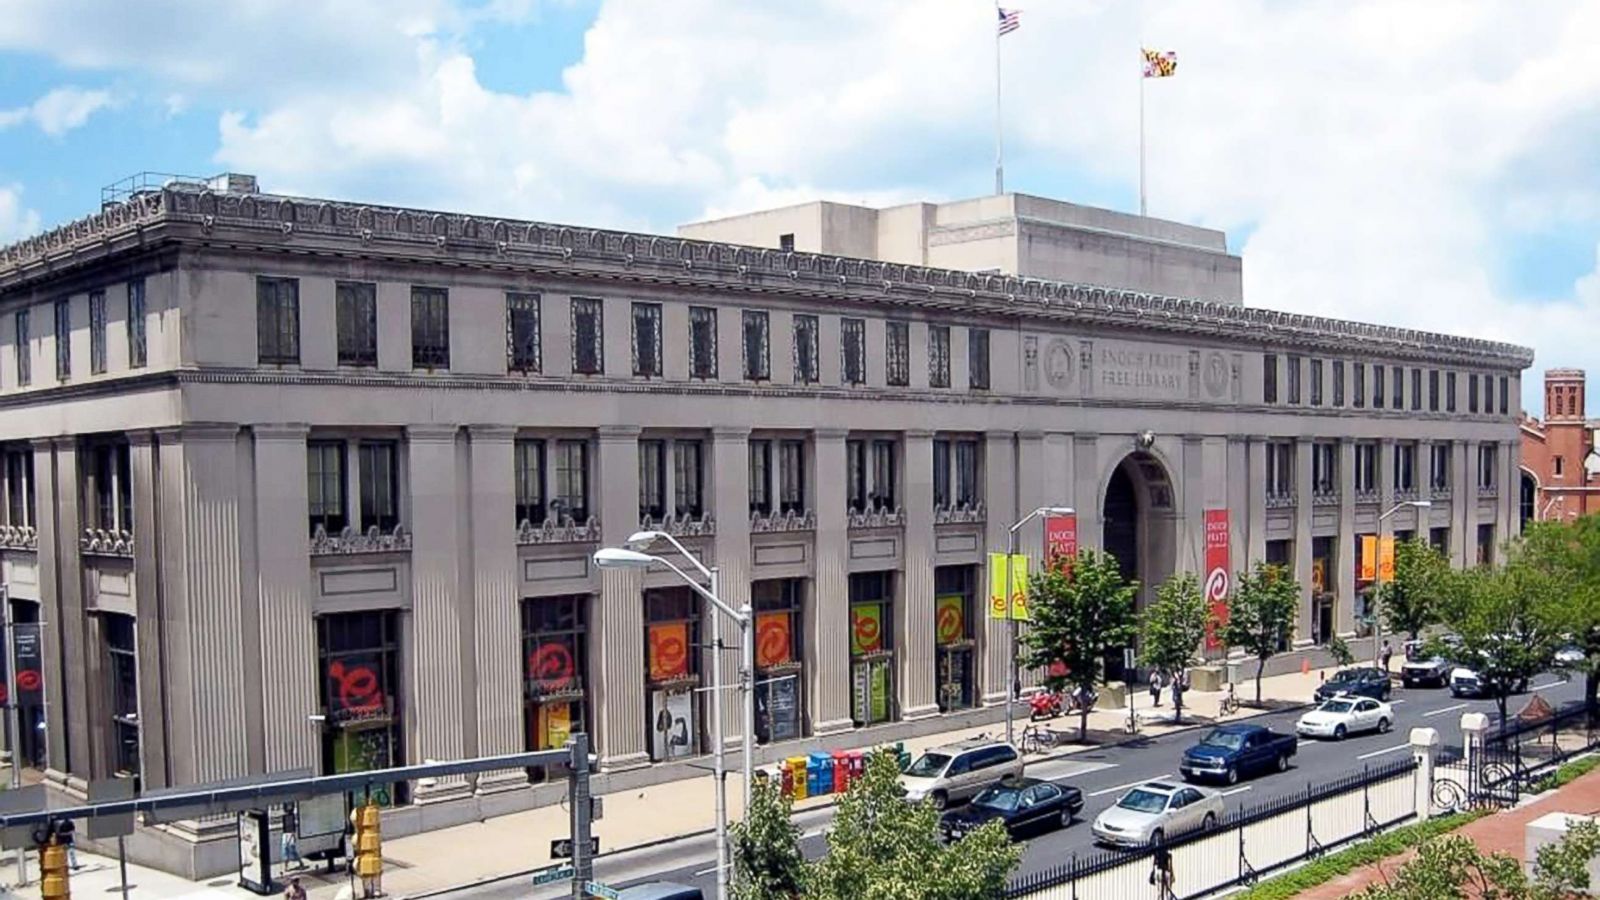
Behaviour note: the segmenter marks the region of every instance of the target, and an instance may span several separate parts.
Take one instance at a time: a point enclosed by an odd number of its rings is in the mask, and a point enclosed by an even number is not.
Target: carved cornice
[[[848,527],[854,529],[862,529],[904,527],[905,517],[903,510],[897,508],[892,510],[882,509],[863,511],[852,510],[848,512]]]
[[[938,507],[934,508],[934,521],[936,525],[980,523],[985,520],[985,506],[980,500],[969,504]]]
[[[288,442],[305,441],[311,427],[305,423],[261,423],[250,425],[251,432],[257,441],[283,441]]]
[[[591,517],[579,524],[572,517],[563,515],[559,517],[550,517],[538,526],[524,519],[517,528],[516,541],[517,545],[530,545],[564,543],[598,543],[602,537],[600,523]]]
[[[647,515],[640,516],[639,530],[644,531],[659,531],[675,537],[684,538],[714,536],[716,532],[715,519],[707,512],[698,517],[667,515],[660,519],[655,519]]]
[[[171,186],[104,207],[99,213],[0,249],[0,286],[52,270],[53,264],[103,251],[116,240],[153,228],[180,225],[183,232],[211,240],[223,228],[242,244],[252,235],[274,250],[298,241],[345,242],[356,252],[370,253],[379,248],[400,255],[544,269],[554,273],[607,276],[746,290],[794,292],[973,310],[975,305],[1012,315],[1071,319],[1078,323],[1262,342],[1270,345],[1338,347],[1359,354],[1409,357],[1443,354],[1521,369],[1532,364],[1532,350],[1510,344],[1103,287],[724,244],[673,237],[273,195],[225,193]]]
[[[459,431],[459,426],[434,424],[406,425],[406,432],[407,440],[411,443],[453,443],[457,438]]]
[[[80,540],[80,550],[83,555],[89,555],[131,558],[134,554],[134,538],[132,532],[124,530],[108,530],[88,528],[84,530]]]
[[[310,539],[309,551],[312,556],[350,555],[354,554],[407,552],[412,549],[412,534],[402,526],[396,526],[392,532],[384,533],[374,526],[364,533],[351,526],[341,530],[338,535],[330,535],[319,525]]]
[[[756,511],[751,514],[749,530],[751,534],[756,534],[812,531],[816,530],[816,517],[813,511],[808,510],[802,513],[794,512],[762,514]]]
[[[38,547],[38,538],[37,529],[32,526],[22,526],[0,525],[0,549],[37,551]]]

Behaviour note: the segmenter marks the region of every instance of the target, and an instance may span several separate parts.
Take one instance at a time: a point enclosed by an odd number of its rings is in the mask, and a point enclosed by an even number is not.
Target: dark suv
[[[1345,669],[1335,673],[1319,686],[1315,693],[1315,699],[1319,703],[1342,693],[1369,697],[1383,701],[1388,700],[1392,690],[1388,674],[1376,666]]]

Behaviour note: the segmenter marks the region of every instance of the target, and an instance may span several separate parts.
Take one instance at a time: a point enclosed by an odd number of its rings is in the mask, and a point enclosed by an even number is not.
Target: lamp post
[[[1382,569],[1381,564],[1381,536],[1378,540],[1379,561],[1375,568],[1375,575],[1373,593],[1374,642],[1373,647],[1375,667],[1380,660],[1382,627],[1381,611],[1378,607],[1381,602]],[[1431,508],[1431,500],[1411,500],[1397,503],[1378,517],[1377,522],[1380,523],[1401,509],[1409,507],[1419,509]]]
[[[744,670],[740,678],[743,706],[742,750],[744,782],[744,808],[748,816],[753,776],[754,676],[754,655],[753,614],[749,603],[736,610],[719,597],[719,570],[715,567],[707,568],[676,539],[663,531],[641,531],[630,536],[622,548],[601,548],[593,556],[597,568],[605,569],[648,569],[657,564],[667,568],[714,606],[715,610],[733,619],[740,627]],[[722,665],[721,617],[714,612],[712,616],[712,717],[717,855],[717,900],[728,900],[731,868],[729,859],[725,748],[722,708]],[[643,552],[659,540],[667,542],[704,577],[710,586],[705,586],[667,558]]]
[[[1006,598],[1006,612],[1010,666],[1005,718],[1007,743],[1014,743],[1014,705],[1020,694],[1019,665],[1017,659],[1017,628],[1014,613],[1013,568],[1011,560],[1013,555],[1016,535],[1020,528],[1035,518],[1044,515],[1073,515],[1076,511],[1071,507],[1054,506],[1042,506],[1034,510],[1008,528],[1004,579]]]

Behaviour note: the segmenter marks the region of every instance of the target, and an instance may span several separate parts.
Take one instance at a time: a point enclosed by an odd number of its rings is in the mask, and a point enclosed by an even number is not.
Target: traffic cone
[[[1301,674],[1309,674],[1311,669],[1309,659],[1309,657],[1303,657],[1302,661]]]

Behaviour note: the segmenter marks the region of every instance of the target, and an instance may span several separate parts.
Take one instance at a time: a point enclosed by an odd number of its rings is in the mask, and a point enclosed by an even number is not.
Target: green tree
[[[871,754],[864,777],[853,783],[838,804],[833,826],[827,835],[828,854],[809,865],[804,896],[807,900],[981,900],[1002,895],[1007,876],[1021,856],[998,821],[988,823],[958,842],[945,847],[938,832],[938,813],[928,803],[907,803],[899,783],[899,764],[890,750]]]
[[[1156,598],[1143,612],[1140,618],[1142,661],[1148,666],[1181,678],[1185,670],[1194,663],[1209,617],[1209,611],[1195,575],[1185,572],[1173,575],[1158,588]],[[1175,695],[1174,722],[1181,722],[1183,693],[1180,689]]]
[[[734,825],[732,833],[733,862],[735,866],[734,895],[739,900],[793,900],[802,896],[805,884],[806,864],[799,846],[800,829],[791,820],[792,799],[784,794],[776,779],[759,779],[753,786],[750,809],[743,820]]]
[[[1124,579],[1115,557],[1091,550],[1081,550],[1069,569],[1051,569],[1030,577],[1029,608],[1031,624],[1024,637],[1021,659],[1023,665],[1048,671],[1058,664],[1065,673],[1047,676],[1046,685],[1057,691],[1068,685],[1090,691],[1100,679],[1100,664],[1107,654],[1119,653],[1132,642],[1136,629],[1134,613],[1137,584]],[[1080,711],[1080,740],[1086,739],[1088,708]]]
[[[1394,577],[1378,586],[1377,597],[1386,627],[1393,633],[1405,633],[1411,641],[1417,639],[1421,631],[1439,620],[1442,606],[1449,597],[1456,576],[1445,557],[1421,539],[1397,543]]]
[[[1446,620],[1453,625],[1460,644],[1452,652],[1447,648],[1432,648],[1443,655],[1457,659],[1477,673],[1484,688],[1496,700],[1502,731],[1507,725],[1507,695],[1524,689],[1529,680],[1552,664],[1563,620],[1561,578],[1513,549],[1512,559],[1500,569],[1481,568],[1462,574],[1458,589],[1445,606]]]
[[[1527,563],[1543,570],[1551,577],[1562,580],[1564,600],[1560,607],[1563,629],[1585,652],[1585,660],[1576,667],[1585,675],[1585,697],[1592,716],[1600,707],[1596,697],[1600,690],[1600,517],[1588,516],[1567,522],[1551,521],[1530,524],[1522,539],[1520,551]]]
[[[1298,609],[1301,593],[1300,586],[1284,567],[1266,563],[1259,563],[1248,573],[1239,573],[1237,587],[1232,598],[1224,634],[1227,645],[1240,647],[1258,660],[1255,703],[1261,703],[1261,684],[1266,662],[1288,641]]]
[[[1337,634],[1332,636],[1326,645],[1326,649],[1332,657],[1336,665],[1342,667],[1351,665],[1355,660],[1354,653],[1344,639]]]
[[[1383,872],[1383,880],[1353,896],[1358,900],[1466,900],[1471,897],[1486,900],[1565,900],[1581,896],[1589,884],[1586,866],[1600,849],[1600,829],[1590,820],[1575,820],[1562,840],[1539,848],[1531,880],[1516,859],[1504,853],[1485,854],[1466,836],[1448,835],[1423,843],[1416,855],[1391,876]]]

